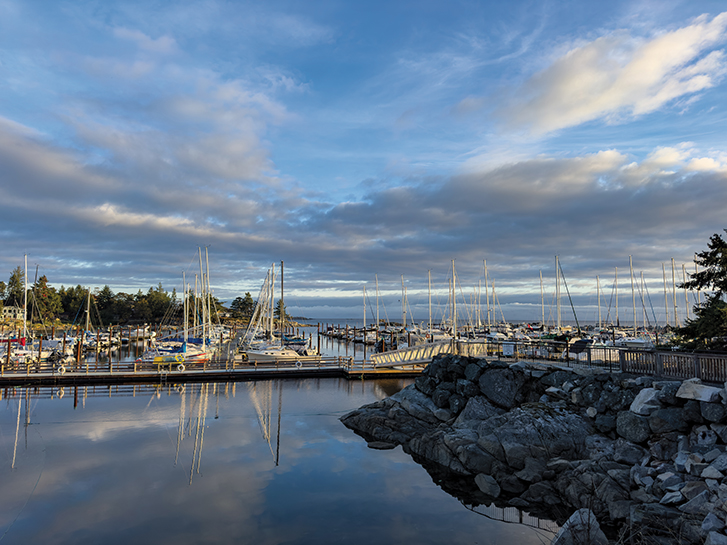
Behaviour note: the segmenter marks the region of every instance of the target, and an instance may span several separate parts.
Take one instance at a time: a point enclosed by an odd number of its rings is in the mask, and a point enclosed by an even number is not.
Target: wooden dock
[[[319,361],[279,362],[258,363],[253,361],[241,363],[225,359],[213,360],[205,363],[181,365],[176,363],[156,364],[130,361],[114,362],[83,362],[67,364],[44,362],[0,366],[0,388],[18,386],[72,386],[114,384],[170,383],[248,381],[287,378],[343,378],[351,380],[366,380],[386,378],[405,378],[418,376],[425,366],[416,364],[404,365],[394,368],[376,368],[369,362],[355,361],[351,358],[337,357],[321,357]]]

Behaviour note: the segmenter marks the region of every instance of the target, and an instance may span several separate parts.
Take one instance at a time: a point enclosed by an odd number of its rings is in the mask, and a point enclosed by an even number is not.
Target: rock
[[[449,408],[453,415],[459,414],[465,406],[467,401],[462,395],[454,394],[449,397],[448,403],[449,401]]]
[[[576,545],[586,543],[593,545],[608,545],[608,541],[599,524],[593,512],[586,508],[582,508],[575,512],[566,522],[562,527],[551,543],[551,545]]]
[[[533,484],[520,496],[530,503],[551,504],[549,505],[557,504],[561,501],[557,492],[551,483],[541,481]]]
[[[720,480],[725,476],[713,466],[710,465],[701,472],[700,477],[706,479],[713,479]]]
[[[647,453],[647,451],[641,447],[627,441],[622,438],[616,440],[614,447],[614,452],[613,457],[616,462],[632,465],[639,464]]]
[[[595,427],[602,433],[606,433],[610,432],[616,428],[617,421],[615,415],[602,414],[598,414],[595,419]]]
[[[586,411],[587,416],[591,418],[594,418],[598,413],[597,409],[593,407],[588,407]]]
[[[705,483],[701,481],[690,481],[685,484],[681,489],[681,493],[687,500],[691,500],[703,493],[707,492],[707,487]]]
[[[542,480],[542,475],[546,468],[545,464],[541,461],[534,458],[526,458],[525,463],[525,467],[521,470],[515,473],[518,478],[529,483],[536,483]]]
[[[706,533],[723,530],[726,524],[718,517],[713,513],[709,513],[705,518],[702,523],[701,527],[702,531]]]
[[[658,399],[658,391],[653,388],[645,388],[639,392],[631,405],[629,410],[634,413],[644,416],[648,416],[654,411],[661,408],[661,405]]]
[[[482,366],[476,363],[470,363],[465,367],[464,371],[464,375],[466,379],[472,382],[477,382],[479,378],[483,371]]]
[[[673,405],[676,403],[676,394],[682,382],[674,381],[660,381],[658,382],[654,382],[653,387],[658,390],[657,398],[662,404]]]
[[[650,430],[648,420],[646,417],[634,414],[630,411],[622,411],[618,413],[616,430],[618,434],[625,439],[634,443],[641,443],[646,441],[650,435]]]
[[[689,400],[684,404],[683,409],[684,413],[684,417],[687,422],[692,423],[700,424],[703,422],[703,418],[701,415],[701,408],[698,400]]]
[[[709,511],[708,503],[709,499],[709,491],[704,491],[677,509],[687,514],[694,515],[706,515]]]
[[[700,404],[700,411],[703,418],[709,422],[719,422],[724,418],[725,414],[725,406],[721,402],[715,403],[701,401]]]
[[[722,453],[724,454],[719,455],[716,459],[711,462],[711,466],[719,471],[723,472],[727,470],[727,453]]]
[[[701,380],[695,378],[683,381],[676,394],[677,398],[692,400],[711,402],[721,402],[720,392],[723,389],[702,384]]]
[[[480,491],[486,495],[493,498],[498,498],[501,492],[501,489],[496,480],[492,476],[480,473],[475,476],[475,482]]]
[[[479,386],[480,390],[491,402],[497,406],[508,409],[512,409],[520,402],[522,398],[520,390],[525,383],[525,379],[522,374],[517,374],[508,368],[506,369],[489,369],[485,370],[479,380]]]
[[[437,387],[432,395],[432,400],[435,405],[439,408],[443,408],[449,406],[449,399],[452,394],[448,389]]]
[[[703,545],[727,545],[727,536],[714,531],[709,532],[705,541]]]
[[[498,416],[504,413],[504,410],[494,406],[483,396],[480,395],[470,398],[464,408],[455,421],[453,426],[457,428],[467,427],[475,429],[479,426],[481,422],[486,420],[494,416]]]
[[[684,416],[684,411],[680,408],[670,407],[668,408],[658,409],[653,411],[648,418],[648,422],[651,432],[658,434],[662,434],[677,431],[688,431],[688,425],[685,421]]]
[[[393,443],[390,443],[382,441],[372,441],[367,443],[367,446],[372,449],[381,450],[387,450],[394,449],[397,445]]]
[[[671,505],[680,503],[684,500],[684,496],[680,492],[676,491],[674,492],[670,492],[664,495],[661,499],[659,503],[663,505]]]

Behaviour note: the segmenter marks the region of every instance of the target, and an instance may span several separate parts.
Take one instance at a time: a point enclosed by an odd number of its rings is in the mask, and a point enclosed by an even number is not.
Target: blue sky
[[[719,1],[511,2],[62,2],[0,0],[0,269],[7,277],[28,255],[31,280],[37,266],[55,287],[79,285],[132,292],[159,284],[180,290],[182,272],[195,273],[198,247],[208,247],[214,294],[227,302],[249,290],[255,296],[271,263],[285,260],[287,304],[292,312],[315,317],[358,317],[363,285],[372,294],[376,275],[391,308],[399,304],[402,274],[412,305],[426,305],[427,271],[445,293],[454,259],[465,299],[484,279],[484,259],[507,319],[540,318],[540,270],[546,279],[545,293],[553,293],[556,254],[586,319],[594,319],[597,275],[606,300],[618,267],[622,294],[630,298],[629,255],[637,277],[643,271],[655,307],[664,307],[662,264],[693,271],[693,254],[704,249],[711,234],[723,231],[727,196],[727,153],[725,146],[727,12]]]

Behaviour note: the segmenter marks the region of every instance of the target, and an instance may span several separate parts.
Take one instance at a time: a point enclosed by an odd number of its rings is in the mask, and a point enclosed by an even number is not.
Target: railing
[[[588,347],[577,352],[573,343],[547,340],[533,341],[491,341],[462,339],[455,342],[449,341],[422,344],[393,351],[370,355],[370,362],[377,368],[426,363],[430,362],[433,357],[439,354],[453,354],[472,357],[483,357],[517,361],[522,360],[557,362],[572,367],[603,367],[611,370],[619,366],[619,349],[614,347]]]
[[[0,376],[7,377],[50,375],[52,376],[77,375],[154,374],[167,374],[221,372],[269,371],[280,370],[313,370],[338,369],[350,371],[361,371],[367,369],[363,362],[354,362],[353,357],[321,357],[313,360],[267,361],[235,361],[234,359],[220,358],[198,363],[182,362],[172,362],[156,363],[139,361],[103,362],[43,362],[27,361],[8,364],[4,361],[0,366]]]
[[[645,375],[650,375],[678,380],[693,378],[699,378],[706,382],[718,383],[723,384],[727,379],[727,355],[719,354],[694,354],[654,351],[641,351],[625,350],[620,353],[620,369],[626,372]]]

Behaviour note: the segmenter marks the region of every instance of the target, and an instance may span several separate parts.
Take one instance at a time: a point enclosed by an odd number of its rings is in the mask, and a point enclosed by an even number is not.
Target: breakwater
[[[563,524],[576,510],[592,511],[609,540],[646,543],[650,539],[678,543],[727,543],[725,527],[727,492],[727,392],[724,388],[702,384],[700,380],[663,380],[621,372],[575,371],[534,363],[506,363],[479,358],[448,355],[435,358],[413,385],[388,398],[353,411],[341,418],[344,424],[364,437],[373,448],[389,448],[399,444],[443,483],[443,487],[470,505],[487,504],[516,507]]]

